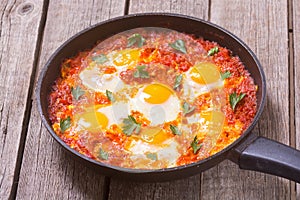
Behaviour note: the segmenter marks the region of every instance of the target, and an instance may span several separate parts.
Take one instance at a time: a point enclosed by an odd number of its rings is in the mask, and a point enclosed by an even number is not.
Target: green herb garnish
[[[79,100],[80,97],[85,94],[85,91],[81,89],[82,88],[78,86],[75,88],[72,87],[71,90],[72,96],[77,100]]]
[[[106,95],[109,101],[114,102],[115,102],[115,98],[112,92],[108,90],[106,90]]]
[[[155,161],[159,158],[157,158],[157,153],[147,153],[146,156],[148,158]]]
[[[61,119],[60,122],[60,128],[62,133],[64,133],[69,127],[70,129],[71,123],[71,119],[69,115],[66,119]]]
[[[203,145],[204,144],[199,144],[199,140],[198,140],[197,136],[195,136],[193,142],[192,140],[191,146],[193,150],[193,152],[195,155],[198,151]]]
[[[101,148],[100,147],[99,154],[100,159],[104,160],[108,160],[109,155],[108,152],[105,151]]]
[[[173,43],[168,44],[172,47],[172,48],[181,52],[185,54],[187,54],[187,52],[184,41],[180,39],[178,40],[177,40]]]
[[[134,45],[135,44],[137,44],[138,47],[142,47],[145,41],[145,37],[144,39],[140,34],[134,34],[128,38],[127,47],[130,47]]]
[[[173,134],[177,135],[181,135],[181,133],[178,127],[174,125],[170,124],[170,128]]]
[[[141,124],[136,122],[135,118],[133,116],[129,115],[127,119],[126,117],[123,121],[124,126],[122,128],[123,133],[128,136],[130,136],[133,132],[138,133],[139,133],[141,126]]]
[[[183,114],[187,114],[193,111],[194,111],[195,107],[193,106],[192,106],[186,102],[185,101],[182,107],[183,109]]]
[[[220,73],[221,79],[224,80],[227,78],[229,78],[231,75],[232,74],[228,71],[227,71],[223,73]]]
[[[182,74],[178,75],[176,75],[175,82],[173,88],[176,89],[180,86],[183,78]]]
[[[108,62],[108,59],[106,55],[102,54],[99,55],[92,58],[92,60],[96,62],[98,64],[102,64],[106,62],[107,60]]]
[[[236,106],[246,95],[247,94],[242,93],[238,95],[237,94],[235,91],[234,93],[230,94],[229,98],[231,107],[233,111],[235,110]]]
[[[209,50],[207,55],[209,56],[213,56],[215,54],[219,52],[219,51],[218,47],[214,47]]]
[[[133,75],[135,78],[148,78],[150,77],[148,72],[146,71],[145,70],[146,66],[144,65],[140,66],[135,67],[137,68],[137,72],[136,70]]]

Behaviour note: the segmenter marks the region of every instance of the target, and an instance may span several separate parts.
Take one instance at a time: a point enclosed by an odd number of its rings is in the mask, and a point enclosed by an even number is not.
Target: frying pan
[[[258,136],[252,131],[262,112],[266,95],[266,82],[263,70],[258,60],[249,47],[233,34],[214,24],[203,20],[187,16],[175,14],[157,13],[148,13],[123,16],[100,23],[93,26],[80,32],[65,42],[62,46],[57,49],[46,64],[40,75],[37,86],[37,97],[39,112],[43,122],[51,135],[71,156],[104,175],[138,181],[164,181],[182,178],[197,174],[214,166],[226,159],[228,159],[239,165],[241,169],[253,170],[267,173],[283,177],[300,183],[300,151],[272,140]],[[257,95],[257,112],[252,123],[236,141],[221,151],[203,160],[191,164],[170,168],[148,170],[123,168],[102,163],[89,158],[79,153],[64,143],[56,134],[52,128],[48,115],[48,96],[51,91],[51,87],[60,74],[60,66],[62,61],[75,55],[81,51],[91,49],[96,43],[118,33],[138,27],[159,27],[171,29],[189,34],[202,37],[207,40],[214,41],[223,46],[233,51],[233,54],[238,56],[252,76],[258,88]]]

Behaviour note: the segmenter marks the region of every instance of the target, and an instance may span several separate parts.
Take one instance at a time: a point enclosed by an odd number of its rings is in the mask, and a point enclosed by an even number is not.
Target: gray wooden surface
[[[142,12],[168,12],[185,14],[208,20],[225,28],[239,37],[248,44],[258,57],[266,73],[268,94],[266,105],[262,116],[254,131],[261,135],[268,137],[300,149],[300,94],[298,89],[300,85],[300,73],[299,69],[300,61],[300,2],[296,0],[261,1],[251,0],[159,0],[155,1],[139,0],[81,0],[76,1],[44,0],[2,0],[0,6],[0,142],[0,199],[145,199],[239,199],[263,200],[276,199],[293,200],[300,199],[300,185],[282,178],[255,172],[241,170],[233,163],[226,161],[203,173],[186,179],[161,183],[141,183],[112,179],[96,173],[70,158],[49,135],[41,122],[38,112],[35,97],[35,86],[40,71],[52,53],[68,38],[79,31],[96,23],[113,17]]]

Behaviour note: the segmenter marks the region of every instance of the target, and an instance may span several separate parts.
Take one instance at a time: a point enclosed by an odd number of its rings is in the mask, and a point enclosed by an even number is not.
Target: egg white
[[[180,157],[180,153],[178,151],[179,144],[176,142],[174,138],[167,139],[169,140],[164,141],[162,145],[156,145],[150,144],[142,140],[136,140],[138,141],[133,140],[129,149],[130,152],[132,153],[131,158],[133,161],[143,159],[150,159],[146,157],[146,153],[150,153],[149,152],[158,154],[157,155],[157,160],[162,160],[167,163],[168,167],[176,166],[176,162],[179,157]]]
[[[83,85],[90,89],[94,91],[101,92],[105,92],[106,90],[113,91],[117,90],[117,88],[123,88],[125,85],[121,79],[119,77],[118,72],[110,74],[105,74],[100,72],[99,68],[95,67],[88,67],[84,69],[84,70],[80,72],[79,76],[81,80]]]
[[[126,103],[122,102],[118,102],[108,106],[102,107],[96,110],[97,112],[101,112],[101,113],[105,114],[105,115],[108,119],[108,127],[114,124],[121,124],[124,118],[128,118],[127,117],[129,113],[128,109],[128,105]]]
[[[167,122],[175,120],[177,119],[179,113],[181,112],[181,108],[180,101],[176,95],[174,94],[170,95],[170,96],[167,101],[164,102],[160,104],[151,104],[145,101],[145,99],[149,98],[149,94],[142,92],[145,87],[140,88],[137,94],[134,98],[130,98],[129,103],[129,109],[132,111],[138,111],[142,113],[147,119],[151,121],[151,126],[155,126]]]

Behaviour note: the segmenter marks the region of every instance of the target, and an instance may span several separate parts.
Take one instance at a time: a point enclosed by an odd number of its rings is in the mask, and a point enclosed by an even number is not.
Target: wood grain
[[[0,5],[0,92],[0,179],[0,199],[6,199],[15,195],[16,184],[13,180],[17,178],[17,174],[19,163],[18,154],[22,149],[26,125],[24,125],[28,119],[26,115],[27,99],[30,92],[31,79],[35,56],[35,48],[38,37],[38,31],[42,13],[42,3],[37,0],[27,1],[17,1],[3,0]]]
[[[36,104],[35,96],[33,94],[33,106],[31,112],[22,165],[17,196],[17,199],[102,199],[105,195],[105,184],[104,177],[96,173],[77,162],[73,161],[51,137],[41,123]],[[100,21],[123,14],[125,5],[125,1],[104,0],[61,1],[58,0],[54,1],[50,1],[47,12],[46,25],[45,24],[38,65],[38,72],[39,72],[53,51],[67,39],[71,36],[79,31]]]
[[[294,50],[293,55],[294,67],[293,65],[294,73],[294,77],[295,101],[294,99],[295,105],[294,107],[295,111],[295,128],[296,134],[295,132],[296,140],[296,148],[300,150],[300,89],[299,91],[300,85],[300,68],[299,70],[300,62],[300,2],[296,0],[292,0],[294,1],[291,1],[293,8],[293,13],[289,13],[292,15],[293,29],[290,31],[292,31],[293,39],[293,47],[292,47]],[[300,184],[297,184],[296,189],[296,198],[294,199],[300,199]]]
[[[228,0],[224,1],[212,0],[211,5],[211,21],[222,26],[235,34],[248,44],[258,57],[266,73],[267,85],[267,100],[264,111],[258,125],[255,129],[259,134],[276,140],[289,145],[289,92],[288,49],[287,1],[252,1],[248,0],[243,2],[236,0]],[[202,194],[203,199],[274,199],[290,199],[290,184],[287,180],[273,176],[240,170],[237,166],[229,162],[225,162],[203,174]]]
[[[196,176],[176,181],[172,181],[163,183],[129,183],[125,181],[121,181],[113,179],[111,180],[109,196],[109,199],[120,199],[121,196],[123,200],[124,199],[171,199],[173,200],[178,199],[201,199],[200,188],[200,175],[196,175]],[[167,1],[161,0],[154,3],[149,3],[149,1],[143,0],[130,0],[129,14],[135,13],[148,12],[168,12],[184,14],[204,19],[208,19],[208,7],[209,9],[208,1],[194,0],[190,0],[186,1],[182,0],[176,1]]]

